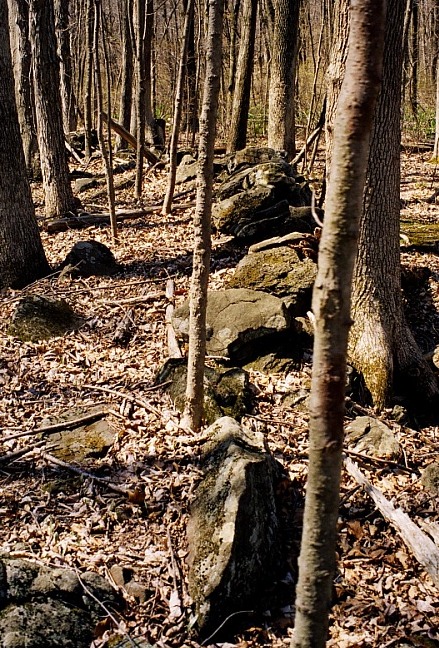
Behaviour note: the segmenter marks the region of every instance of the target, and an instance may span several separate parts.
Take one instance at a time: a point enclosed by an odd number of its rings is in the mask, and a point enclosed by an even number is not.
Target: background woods
[[[0,509],[3,533],[0,564],[0,644],[83,648],[134,645],[155,648],[323,646],[439,646],[438,441],[439,371],[439,1],[435,0],[51,0],[0,0]]]

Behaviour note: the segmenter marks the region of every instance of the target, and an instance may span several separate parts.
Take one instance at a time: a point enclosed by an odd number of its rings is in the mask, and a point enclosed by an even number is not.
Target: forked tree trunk
[[[245,148],[247,137],[248,116],[250,103],[250,96],[254,57],[254,53],[258,0],[243,0],[241,38],[238,58],[231,118],[229,126],[229,132],[227,140],[227,149],[229,152]]]
[[[413,404],[427,403],[438,395],[438,386],[430,368],[424,359],[407,325],[404,314],[401,289],[399,224],[400,220],[400,144],[401,140],[400,117],[401,102],[403,4],[400,0],[388,0],[388,19],[386,29],[383,82],[375,116],[361,226],[358,257],[355,271],[352,303],[353,325],[350,341],[350,356],[353,364],[363,375],[375,407],[379,410],[383,409],[388,403],[394,387],[414,399]]]
[[[37,131],[45,197],[45,210],[48,217],[60,217],[77,212],[70,181],[64,138],[60,92],[59,67],[56,44],[53,5],[53,0],[29,0],[30,39],[32,46],[32,64],[34,84]]]
[[[15,84],[15,94],[22,141],[28,174],[31,179],[41,179],[41,172],[35,122],[34,101],[31,69],[31,47],[29,39],[29,6],[27,0],[8,0],[11,46]]]
[[[275,15],[272,46],[271,51],[268,124],[268,146],[277,150],[285,150],[291,158],[295,156],[295,62],[296,61],[299,11],[299,0],[276,0],[274,3]]]
[[[14,84],[11,55],[9,45],[7,0],[0,0],[0,170],[0,289],[8,287],[22,287],[47,274],[50,270],[43,248],[35,215],[20,135],[17,110],[14,98]]]
[[[342,453],[347,344],[350,325],[350,295],[367,164],[371,128],[381,72],[385,0],[351,0],[351,25],[346,73],[334,127],[334,145],[325,219],[319,251],[318,272],[313,294],[313,310],[316,320],[310,412],[309,468],[307,485],[302,542],[299,563],[299,580],[297,585],[295,635],[292,644],[292,648],[323,648],[326,643],[333,574],[335,568],[336,533]]]
[[[209,0],[209,11],[206,50],[206,70],[200,128],[198,156],[197,195],[194,219],[194,236],[193,269],[190,292],[189,354],[185,412],[183,419],[183,424],[194,430],[199,430],[202,421],[204,394],[204,366],[206,347],[206,323],[207,293],[211,248],[211,221],[214,150],[222,58],[222,36],[223,0]]]

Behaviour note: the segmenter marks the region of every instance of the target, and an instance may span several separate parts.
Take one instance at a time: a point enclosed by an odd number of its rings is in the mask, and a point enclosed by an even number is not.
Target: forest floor
[[[198,647],[196,636],[189,630],[193,613],[187,586],[187,548],[185,530],[191,497],[201,477],[198,461],[201,441],[179,427],[179,418],[165,390],[153,388],[155,376],[168,356],[165,319],[167,279],[173,278],[177,305],[187,296],[191,265],[193,194],[171,216],[163,217],[159,211],[122,223],[118,245],[113,245],[107,224],[50,235],[42,231],[42,238],[50,264],[56,267],[77,241],[94,239],[109,246],[124,269],[113,277],[92,277],[87,279],[47,278],[21,291],[7,291],[1,295],[0,352],[2,454],[36,443],[31,435],[8,441],[7,436],[35,429],[68,413],[99,404],[111,409],[108,419],[117,431],[117,441],[108,454],[80,468],[133,491],[131,501],[89,477],[76,475],[42,458],[40,446],[22,458],[0,464],[0,512],[2,519],[2,550],[14,556],[26,557],[53,565],[98,571],[111,581],[114,564],[133,571],[135,579],[144,586],[145,600],[141,603],[125,592],[127,606],[118,627],[101,626],[93,646],[105,646],[109,635],[141,637],[160,647]],[[436,587],[387,520],[378,512],[369,496],[344,472],[340,512],[338,561],[328,647],[371,646],[439,646],[439,599]],[[307,413],[282,404],[286,394],[310,385],[311,350],[307,350],[300,367],[289,375],[266,375],[252,371],[250,377],[255,393],[254,417],[246,417],[245,423],[264,431],[271,451],[288,473],[294,485],[304,486],[307,472]],[[415,430],[388,420],[404,450],[400,466],[364,459],[359,462],[365,475],[415,522],[438,522],[439,501],[421,486],[421,471],[439,456],[439,429],[433,426]],[[17,300],[29,292],[63,298],[85,319],[82,328],[59,338],[37,343],[21,342],[5,333]],[[410,250],[401,255],[405,270],[429,269],[429,276],[421,286],[407,291],[407,315],[425,354],[439,344],[439,254]],[[428,153],[404,153],[402,185],[403,214],[421,222],[439,222],[439,205],[425,202],[438,185],[438,168],[428,163]],[[293,622],[293,592],[286,587],[274,597],[271,609],[240,634],[221,646],[289,646]],[[231,273],[241,252],[214,237],[211,287],[220,289],[227,274]],[[166,171],[152,170],[145,175],[143,205],[162,203],[166,183]],[[123,315],[131,308],[134,334],[126,348],[112,344],[112,336]],[[95,188],[79,195],[87,211],[106,211],[106,198]],[[137,208],[130,186],[117,191],[117,208]],[[297,549],[300,538],[300,502],[296,502],[297,528],[292,531],[291,544]],[[41,186],[33,186],[38,215],[43,213]],[[296,565],[291,565],[290,581],[296,577]],[[93,168],[101,174],[100,161]]]

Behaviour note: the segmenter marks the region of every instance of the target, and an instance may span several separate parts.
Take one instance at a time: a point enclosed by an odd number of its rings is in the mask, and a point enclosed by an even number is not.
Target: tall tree
[[[173,126],[169,154],[169,166],[168,183],[165,197],[162,209],[162,215],[170,214],[171,210],[176,178],[177,154],[178,141],[180,130],[185,72],[187,65],[187,58],[189,43],[191,32],[191,24],[193,24],[194,4],[194,0],[188,0],[186,11],[181,50],[179,67],[175,97],[174,108]]]
[[[126,130],[130,131],[130,127],[133,93],[132,94],[133,82],[133,47],[132,30],[133,0],[122,0],[122,9],[121,13],[122,27],[122,38],[121,42],[122,58],[121,68],[122,68],[121,88],[119,108],[119,121]],[[127,142],[120,136],[117,137],[117,149],[127,147]]]
[[[0,0],[0,167],[1,171],[0,176],[0,288],[10,287],[21,287],[47,274],[50,270],[43,248],[37,224],[29,183],[26,172],[26,164],[22,147],[18,117],[14,96],[14,82],[11,55],[9,45],[7,0]]]
[[[75,213],[76,209],[70,181],[65,147],[61,106],[59,74],[53,7],[53,0],[29,0],[30,39],[32,46],[32,66],[34,83],[37,130],[45,197],[45,210],[48,217],[62,217],[70,213]]]
[[[70,41],[70,0],[54,0],[55,29],[58,46],[58,52],[60,68],[60,91],[61,97],[64,132],[68,133],[75,130],[77,125],[77,112],[76,99],[73,87],[72,78],[72,59]]]
[[[299,563],[299,580],[297,585],[295,634],[292,644],[293,648],[323,648],[326,644],[330,600],[335,563],[336,536],[343,439],[343,427],[347,348],[350,323],[350,294],[355,258],[374,109],[381,75],[385,6],[385,0],[351,0],[351,22],[347,66],[334,128],[334,143],[325,219],[319,251],[318,272],[313,294],[313,311],[316,319],[310,413],[309,465],[302,542]]]
[[[229,152],[245,148],[247,137],[248,116],[249,112],[251,87],[254,59],[254,53],[258,0],[243,0],[242,13],[242,22],[241,37],[238,57],[235,83],[231,117],[227,141],[227,149]]]
[[[285,150],[291,158],[295,155],[295,63],[298,46],[297,42],[299,13],[299,0],[274,0],[275,21],[274,19],[270,67],[269,105],[268,124],[268,146],[278,150]]]
[[[41,173],[35,121],[33,87],[31,76],[31,47],[29,39],[29,6],[27,0],[8,0],[11,45],[15,84],[15,94],[22,140],[28,175],[32,179],[41,178]]]
[[[352,303],[353,324],[350,340],[350,359],[363,375],[375,407],[380,410],[388,404],[394,385],[419,402],[426,403],[438,397],[438,385],[431,370],[422,355],[406,322],[404,312],[401,288],[399,228],[400,224],[400,196],[401,86],[403,51],[402,37],[404,10],[402,0],[388,0],[388,17],[386,28],[384,59],[384,77],[375,116],[360,232],[358,256],[355,270]]]
[[[211,221],[214,147],[215,141],[222,58],[222,42],[223,0],[209,0],[208,29],[206,47],[206,69],[200,127],[198,154],[197,193],[194,221],[194,235],[193,268],[190,292],[190,311],[188,369],[184,424],[194,430],[199,430],[202,420],[204,396],[204,367],[206,348],[206,325],[207,291],[210,266],[211,244]]]

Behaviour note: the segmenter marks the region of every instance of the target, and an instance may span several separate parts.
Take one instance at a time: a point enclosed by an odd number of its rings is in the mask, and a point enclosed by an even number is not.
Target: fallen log
[[[106,212],[104,213],[86,213],[76,216],[48,221],[43,224],[43,229],[49,233],[54,233],[66,231],[73,229],[80,229],[91,225],[110,224],[110,214]],[[117,210],[116,217],[117,222],[122,222],[126,220],[140,218],[161,209],[161,204],[143,208],[140,210]],[[173,206],[173,210],[180,209],[186,209],[194,206],[194,203],[181,203]]]
[[[376,506],[386,520],[388,520],[397,531],[414,556],[431,577],[436,587],[439,587],[439,549],[436,545],[411,519],[402,509],[395,507],[384,495],[381,491],[371,484],[371,483],[362,473],[356,463],[352,461],[349,457],[344,457],[344,463],[346,468],[350,475],[360,484],[373,500]]]

